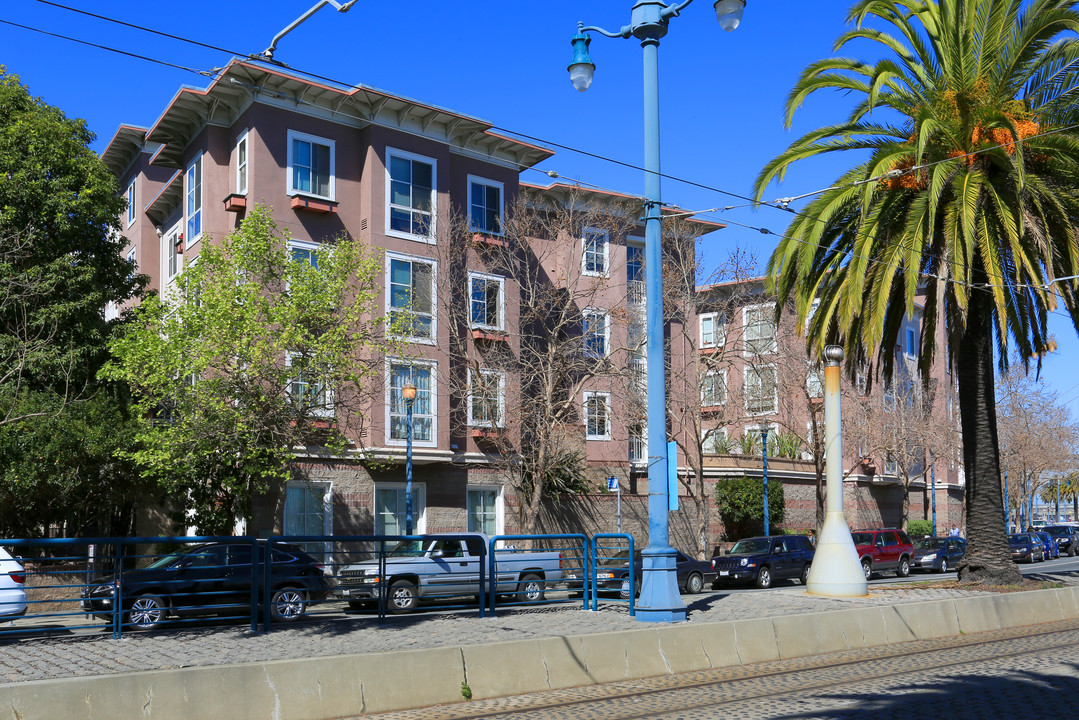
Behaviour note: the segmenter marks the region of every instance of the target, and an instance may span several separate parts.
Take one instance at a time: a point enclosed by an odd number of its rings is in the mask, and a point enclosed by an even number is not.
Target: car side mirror
[[[432,550],[429,557],[436,559],[443,558],[444,554],[443,550]]]

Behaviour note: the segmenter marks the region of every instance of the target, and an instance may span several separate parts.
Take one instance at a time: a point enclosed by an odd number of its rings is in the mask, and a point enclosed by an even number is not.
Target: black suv
[[[161,624],[170,616],[209,614],[240,616],[251,610],[252,580],[256,582],[256,596],[262,596],[266,549],[264,543],[258,543],[256,563],[252,564],[252,544],[248,542],[218,542],[193,545],[162,556],[145,568],[122,571],[117,579],[100,579],[82,592],[82,611],[111,621],[117,590],[121,590],[124,622],[136,628],[147,629]],[[275,545],[271,548],[270,595],[270,612],[273,619],[281,621],[293,620],[304,614],[308,605],[325,599],[329,586],[319,562],[295,545]]]
[[[800,579],[803,585],[807,582],[811,563],[815,552],[814,546],[806,535],[781,535],[749,538],[738,541],[726,555],[718,555],[712,558],[712,567],[716,574],[715,586],[737,582],[754,582],[759,588],[769,588],[776,579]]]
[[[1077,539],[1079,539],[1079,528],[1069,525],[1048,525],[1040,529],[1057,541],[1059,552],[1073,558],[1077,551]]]

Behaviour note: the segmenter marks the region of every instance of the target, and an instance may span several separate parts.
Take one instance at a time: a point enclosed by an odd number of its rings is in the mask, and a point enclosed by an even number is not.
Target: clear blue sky
[[[500,128],[535,138],[558,152],[539,169],[625,193],[643,194],[642,171],[558,147],[564,146],[636,166],[643,162],[641,52],[638,42],[594,36],[590,51],[597,66],[593,86],[583,95],[572,88],[567,71],[577,20],[615,30],[630,22],[631,0],[522,2],[518,0],[360,0],[345,14],[328,5],[281,41],[274,58],[298,70],[374,87],[481,118]],[[820,0],[812,5],[784,0],[749,0],[741,28],[730,34],[719,29],[709,0],[697,0],[672,22],[660,49],[662,172],[705,187],[664,179],[664,201],[697,210],[742,205],[760,168],[804,131],[844,118],[847,101],[841,96],[815,98],[799,112],[789,133],[782,124],[784,100],[802,67],[831,53],[833,41],[844,29],[847,0]],[[93,147],[100,152],[121,123],[151,126],[181,85],[206,86],[210,77],[13,26],[18,24],[186,68],[206,70],[225,65],[232,56],[262,52],[277,33],[317,1],[250,0],[165,2],[64,0],[63,5],[228,50],[221,52],[87,16],[37,0],[6,0],[0,7],[0,60],[39,96],[73,116],[85,118],[99,138]],[[1062,350],[1046,360],[1043,376],[1079,418],[1079,377],[1074,368],[1079,346],[1065,318],[1053,322]],[[762,267],[774,245],[774,238],[731,225],[708,240],[706,262],[719,262],[735,245],[754,250]],[[840,166],[817,161],[796,169],[781,186],[768,190],[766,201],[828,187]],[[782,210],[741,207],[704,216],[782,233],[790,218]],[[526,171],[521,179],[535,183],[551,182],[541,172]]]

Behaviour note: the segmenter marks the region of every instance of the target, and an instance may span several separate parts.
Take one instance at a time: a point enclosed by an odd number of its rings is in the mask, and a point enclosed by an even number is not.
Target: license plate
[[[729,571],[726,570],[722,570],[718,572],[720,576],[727,576],[729,575]]]

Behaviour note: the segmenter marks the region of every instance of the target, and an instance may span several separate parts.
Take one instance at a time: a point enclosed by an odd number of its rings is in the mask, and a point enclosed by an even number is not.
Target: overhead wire
[[[896,178],[928,168],[944,162],[954,162],[986,152],[1023,142],[1024,138],[937,161],[901,169],[894,169],[880,175],[772,201],[756,200],[744,195],[663,172],[656,173],[661,177],[689,186],[746,201],[744,205],[724,206],[723,212],[735,209],[762,206],[785,211],[821,223],[826,221],[789,207],[791,202],[833,190]],[[210,44],[62,4],[51,0],[34,0],[39,3],[212,50],[284,67],[289,66],[256,54],[248,54]],[[206,71],[180,65],[0,19],[1,23],[200,75],[212,77],[220,73],[221,67]],[[644,172],[650,172],[642,166],[497,125],[491,125],[492,129],[612,164]],[[946,277],[922,272],[923,276],[975,288],[1003,287],[1008,289],[1039,288],[1047,287],[1021,283],[969,283],[953,277]],[[807,245],[812,243],[763,228],[720,218],[718,221]],[[351,88],[357,85],[334,78],[296,68],[288,68],[307,76]],[[1075,129],[1079,124],[1052,130],[1028,137],[1040,137]],[[868,262],[884,264],[874,258],[851,255]],[[562,177],[555,172],[529,168],[553,177]],[[578,180],[574,182],[597,188],[601,186]],[[944,260],[957,269],[961,267],[956,261]],[[910,251],[914,248],[898,245]]]

